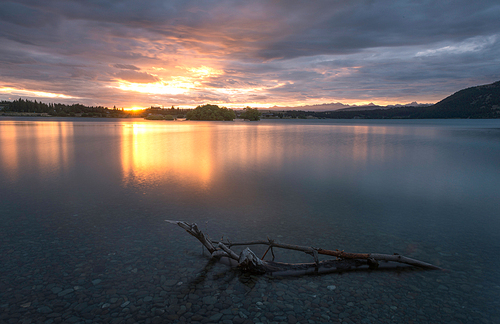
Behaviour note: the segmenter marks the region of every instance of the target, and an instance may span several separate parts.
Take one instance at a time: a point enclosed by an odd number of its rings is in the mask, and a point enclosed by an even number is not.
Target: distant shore
[[[0,116],[11,116],[16,117],[14,116],[27,117],[53,117],[47,113],[38,113],[32,112],[34,113],[28,112],[2,112],[1,111]]]
[[[25,112],[13,112],[7,111],[9,112],[0,112],[0,118],[1,116],[10,117],[38,117],[59,118],[64,118],[68,117],[73,118],[77,118],[81,117],[86,118],[143,118],[140,116],[134,116],[128,115],[118,116],[112,115],[114,116],[107,116],[103,117],[99,116],[82,116],[82,114],[69,115],[65,116],[61,116],[51,115],[47,113]]]

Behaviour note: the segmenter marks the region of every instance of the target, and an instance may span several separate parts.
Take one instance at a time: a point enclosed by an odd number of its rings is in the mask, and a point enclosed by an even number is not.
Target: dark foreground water
[[[247,323],[322,323],[499,323],[500,315],[500,120],[382,121],[265,120],[256,123],[236,122],[163,122],[132,120],[1,118],[0,129],[0,322],[5,323],[136,323],[198,322]],[[240,241],[272,238],[281,242],[354,252],[399,253],[444,267],[447,271],[365,271],[302,277],[247,276],[219,263],[211,263],[198,242],[177,226],[166,224],[165,219],[195,222],[213,238]],[[276,250],[277,261],[312,261],[308,255]],[[264,249],[255,247],[259,255]]]

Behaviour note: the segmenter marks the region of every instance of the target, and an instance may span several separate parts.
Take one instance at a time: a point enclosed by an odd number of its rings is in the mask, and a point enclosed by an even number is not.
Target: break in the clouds
[[[79,102],[85,104],[124,107],[159,105],[192,106],[208,102],[231,106],[261,106],[284,105],[291,106],[332,102],[356,103],[373,102],[381,104],[437,101],[462,88],[497,81],[500,77],[500,7],[499,1],[332,1],[248,1],[226,0],[217,1],[113,0],[78,1],[72,0],[18,0],[0,2],[0,99],[33,98],[57,98],[61,102]]]

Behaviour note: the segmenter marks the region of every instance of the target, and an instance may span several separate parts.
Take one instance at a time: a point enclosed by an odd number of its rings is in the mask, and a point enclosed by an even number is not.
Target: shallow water
[[[0,256],[0,321],[11,322],[166,322],[322,322],[387,323],[418,322],[495,323],[500,321],[500,262],[496,256],[500,251],[500,120],[411,120],[407,121],[265,120],[258,122],[175,122],[113,119],[0,118]],[[165,218],[195,222],[213,238],[243,241],[270,238],[286,243],[357,252],[398,253],[441,266],[447,271],[382,271],[281,278],[243,275],[224,265],[210,263],[199,243],[178,227],[164,223]],[[275,251],[277,260],[287,262],[312,261],[309,256],[287,251]],[[265,250],[255,247],[259,255]]]

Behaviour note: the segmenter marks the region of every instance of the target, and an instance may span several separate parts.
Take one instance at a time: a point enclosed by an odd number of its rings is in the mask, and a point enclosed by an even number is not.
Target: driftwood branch
[[[225,257],[237,261],[238,266],[241,270],[255,273],[269,273],[278,275],[287,274],[299,275],[306,274],[321,273],[359,269],[375,269],[381,267],[390,267],[390,262],[412,266],[427,269],[437,270],[441,268],[434,265],[397,254],[392,255],[373,253],[349,253],[337,250],[328,250],[317,248],[280,243],[270,239],[265,240],[235,243],[233,242],[227,242],[211,241],[204,233],[200,231],[195,223],[191,224],[183,221],[175,221],[167,220],[168,223],[175,224],[186,230],[190,234],[199,240],[207,249],[213,258]],[[274,255],[273,248],[279,248],[303,252],[312,256],[315,263],[297,263],[291,264],[278,262],[274,262]],[[250,245],[267,245],[268,247],[261,260],[247,247],[239,255],[230,248],[236,246],[248,246]],[[336,260],[328,260],[320,261],[318,255],[336,256]],[[270,249],[273,256],[273,261],[265,261],[264,257]]]
[[[204,234],[204,233],[199,230],[196,223],[190,224],[186,222],[180,221],[174,221],[166,220],[168,223],[175,224],[179,226],[185,230],[190,234],[199,240],[211,254],[212,254],[218,250],[214,247],[214,246],[211,240],[208,239]]]

